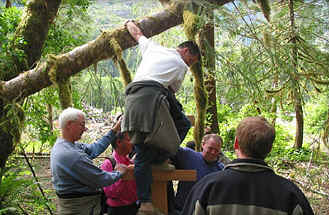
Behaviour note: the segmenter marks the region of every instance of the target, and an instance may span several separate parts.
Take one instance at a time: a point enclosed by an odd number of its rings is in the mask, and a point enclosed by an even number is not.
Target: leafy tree
[[[2,102],[2,118],[6,123],[6,128],[22,128],[18,126],[23,120],[23,113],[18,107],[17,112],[21,114],[17,121],[8,121],[8,113],[9,109],[4,109],[5,105],[8,101],[13,102],[31,95],[52,84],[48,71],[55,75],[56,81],[64,80],[93,64],[101,60],[112,58],[118,50],[118,46],[113,47],[113,39],[115,39],[120,46],[120,50],[124,50],[137,44],[123,28],[111,32],[103,32],[98,38],[67,53],[47,58],[46,62],[40,62],[35,66],[36,59],[40,59],[41,54],[41,50],[47,36],[50,24],[52,23],[60,5],[61,1],[48,1],[40,2],[36,0],[32,0],[27,3],[24,15],[15,33],[15,38],[24,37],[25,45],[14,44],[13,47],[17,47],[27,55],[23,62],[18,65],[20,69],[9,76],[2,85],[1,96],[7,100]],[[161,12],[151,17],[146,18],[140,21],[139,24],[145,35],[149,37],[160,33],[172,27],[182,23],[182,11],[184,7],[184,2],[179,2],[172,5]],[[9,154],[13,151],[14,147],[13,137],[20,138],[20,129],[9,131],[3,127],[0,135],[2,144],[1,149],[1,158],[0,167],[3,168]],[[22,72],[30,67],[33,68],[29,71],[25,72],[23,75],[17,76],[20,72]],[[226,1],[219,1],[218,4],[226,3]],[[30,52],[31,46],[34,50]],[[12,77],[16,78],[10,79]]]
[[[230,7],[220,7],[216,19],[222,39],[217,50],[217,54],[220,70],[217,70],[217,77],[222,87],[220,94],[227,95],[225,99],[235,103],[238,108],[245,103],[251,103],[259,109],[258,114],[272,110],[277,110],[277,105],[282,112],[297,112],[299,117],[303,117],[302,108],[311,90],[320,90],[321,83],[325,89],[328,78],[328,54],[319,48],[328,43],[324,38],[327,27],[328,13],[325,13],[322,4],[329,4],[324,1],[319,4],[315,2],[294,2],[294,10],[287,0],[281,2],[272,2],[271,7],[272,11],[271,22],[267,22],[259,16],[259,8],[251,4],[235,3]],[[302,135],[296,137],[296,146],[301,147]],[[316,18],[308,14],[322,14]],[[272,118],[276,119],[277,112],[273,112]],[[310,32],[318,32],[311,35]],[[294,24],[291,23],[294,18]]]

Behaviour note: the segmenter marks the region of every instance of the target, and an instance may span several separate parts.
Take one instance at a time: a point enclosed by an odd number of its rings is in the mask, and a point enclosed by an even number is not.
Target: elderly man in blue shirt
[[[88,129],[85,126],[85,114],[80,110],[73,108],[67,108],[59,115],[59,122],[62,134],[57,140],[51,151],[51,164],[52,182],[58,197],[58,214],[64,215],[82,215],[99,214],[100,210],[100,194],[101,188],[112,184],[121,178],[125,174],[127,166],[123,165],[118,165],[116,171],[110,172],[104,171],[93,164],[92,160],[104,152],[111,143],[115,141],[116,137],[116,133],[120,130],[120,121],[116,123],[114,127],[104,136],[96,142],[92,144],[87,144],[76,142],[81,139],[82,134]]]

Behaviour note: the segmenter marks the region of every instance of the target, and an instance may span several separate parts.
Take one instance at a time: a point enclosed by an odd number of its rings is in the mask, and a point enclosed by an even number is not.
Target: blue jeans
[[[134,173],[136,181],[137,192],[138,202],[151,202],[151,195],[152,173],[152,164],[158,164],[162,163],[169,158],[169,154],[163,150],[154,148],[142,142],[134,145],[135,149],[136,155],[134,162],[135,164]]]

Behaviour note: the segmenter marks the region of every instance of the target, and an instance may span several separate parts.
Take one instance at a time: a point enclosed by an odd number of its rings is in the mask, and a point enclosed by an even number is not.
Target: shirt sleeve
[[[110,172],[113,170],[112,163],[107,159],[106,159],[101,166],[101,169],[105,171]],[[112,185],[108,185],[110,186],[103,187],[104,192],[107,197],[110,197],[112,190]]]
[[[173,156],[170,158],[171,162],[175,165],[176,169],[177,167],[178,169],[179,159],[181,156],[184,150],[182,147],[179,147],[177,153]]]
[[[177,75],[175,80],[171,83],[168,85],[175,91],[173,92],[177,92],[180,88],[182,84],[185,77],[185,76],[187,69],[184,67],[179,67],[174,69],[177,71]]]
[[[100,139],[95,142],[96,143],[90,144],[82,144],[84,149],[83,149],[88,155],[90,159],[94,159],[106,150],[108,146],[116,140],[116,136],[114,132],[111,129],[109,132]]]
[[[140,52],[141,50],[142,56],[146,51],[150,46],[151,46],[153,42],[144,36],[141,36],[138,41]]]
[[[80,155],[80,159],[79,159],[73,164],[72,169],[72,177],[89,187],[96,188],[101,188],[110,185],[114,183],[121,178],[122,174],[120,172],[116,171],[108,172],[101,169],[94,165],[93,165],[92,161],[85,157],[81,156]]]

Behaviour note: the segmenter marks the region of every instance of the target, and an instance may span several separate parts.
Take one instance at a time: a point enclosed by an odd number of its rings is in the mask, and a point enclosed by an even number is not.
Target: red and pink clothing
[[[137,200],[136,188],[136,184],[135,180],[125,180],[119,179],[118,181],[111,185],[103,188],[104,191],[107,198],[107,199],[106,203],[110,206],[112,207],[116,207],[130,205],[136,202]],[[114,159],[116,160],[116,164],[124,164],[128,166],[128,165],[135,164],[130,160],[131,159],[127,156],[118,155],[114,150],[113,155]],[[111,172],[113,169],[110,159],[106,159],[101,166],[101,169]]]

